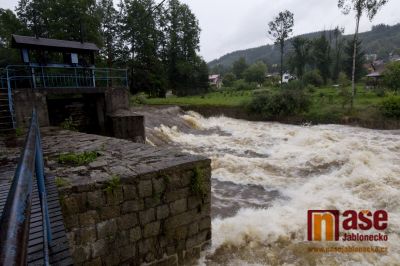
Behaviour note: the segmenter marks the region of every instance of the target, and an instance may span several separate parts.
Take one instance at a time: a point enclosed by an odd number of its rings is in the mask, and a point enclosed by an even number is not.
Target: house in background
[[[289,73],[284,73],[282,79],[282,83],[288,83],[292,80],[295,80],[296,78],[295,76]]]
[[[211,86],[217,88],[217,89],[221,88],[222,84],[222,79],[220,74],[216,74],[212,75],[209,75],[209,82]]]
[[[385,70],[385,63],[381,60],[377,60],[372,63],[371,63],[369,69],[368,67],[369,72],[370,73],[366,75],[367,79],[367,80],[366,84],[367,88],[375,88],[379,86],[380,84],[380,80],[382,79],[384,70]]]

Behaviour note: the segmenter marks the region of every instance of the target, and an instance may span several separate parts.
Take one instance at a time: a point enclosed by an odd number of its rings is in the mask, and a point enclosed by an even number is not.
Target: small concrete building
[[[133,134],[132,138],[144,140],[144,133],[143,116],[139,117],[124,114],[123,118],[116,115],[117,111],[129,109],[129,99],[127,69],[97,68],[95,64],[95,54],[100,50],[94,43],[41,38],[28,36],[12,35],[12,47],[20,50],[21,58],[21,65],[9,65],[1,71],[0,106],[0,131],[10,131],[28,126],[33,106],[37,111],[40,126],[60,126],[66,121],[81,131],[126,138]],[[132,124],[133,118],[137,123],[141,123],[139,134],[137,124]],[[132,130],[125,127],[132,125]]]

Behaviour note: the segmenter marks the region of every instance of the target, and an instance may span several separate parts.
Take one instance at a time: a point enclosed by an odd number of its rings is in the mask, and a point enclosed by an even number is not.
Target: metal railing
[[[60,66],[41,66],[9,65],[5,69],[10,88],[33,88],[37,89],[44,88],[83,88],[106,87],[114,86],[121,87],[125,87],[128,85],[127,70],[123,69],[84,67]]]
[[[52,240],[50,222],[47,204],[47,195],[45,186],[44,171],[44,166],[39,125],[37,118],[36,110],[33,110],[31,122],[23,151],[18,164],[9,192],[0,221],[0,265],[26,265],[29,234],[30,215],[32,202],[32,190],[35,172],[42,213],[44,260],[44,265],[49,265],[49,246]]]
[[[2,91],[6,89],[8,97],[7,96],[8,102],[8,106],[10,114],[12,120],[13,128],[16,128],[16,122],[14,108],[11,89],[10,85],[9,80],[7,77],[7,73],[5,69],[0,69],[0,89],[4,89]]]

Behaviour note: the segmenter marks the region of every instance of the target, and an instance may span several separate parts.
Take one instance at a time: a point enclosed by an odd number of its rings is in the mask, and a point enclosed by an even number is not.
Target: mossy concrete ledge
[[[200,256],[200,252],[210,243],[211,235],[210,197],[211,191],[211,175],[210,160],[204,157],[185,154],[173,149],[159,148],[119,139],[62,130],[48,128],[43,130],[43,147],[47,163],[46,169],[56,176],[64,220],[75,265],[184,265],[192,262]],[[64,155],[60,160],[60,154],[69,153],[67,162]],[[95,151],[98,156],[92,156]],[[78,158],[75,162],[74,157]]]

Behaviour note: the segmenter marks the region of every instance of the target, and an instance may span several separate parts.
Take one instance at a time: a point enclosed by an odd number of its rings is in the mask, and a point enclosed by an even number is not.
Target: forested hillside
[[[383,25],[372,26],[372,30],[360,34],[360,39],[362,42],[362,48],[367,55],[372,53],[377,54],[379,58],[386,59],[389,57],[389,53],[394,52],[400,53],[400,23],[393,26]],[[233,63],[235,61],[242,57],[245,57],[247,63],[251,64],[260,60],[270,65],[279,63],[279,49],[273,45],[265,45],[260,47],[237,51],[225,55],[218,59],[212,61],[208,64],[210,68],[220,65],[224,67],[230,67]],[[321,32],[317,32],[301,35],[302,38],[312,39],[320,36],[323,32],[322,30]],[[286,44],[286,50],[291,50],[291,41],[293,38]],[[332,35],[332,31],[324,31],[329,40],[329,35]],[[353,35],[344,35],[344,39],[351,39]]]

